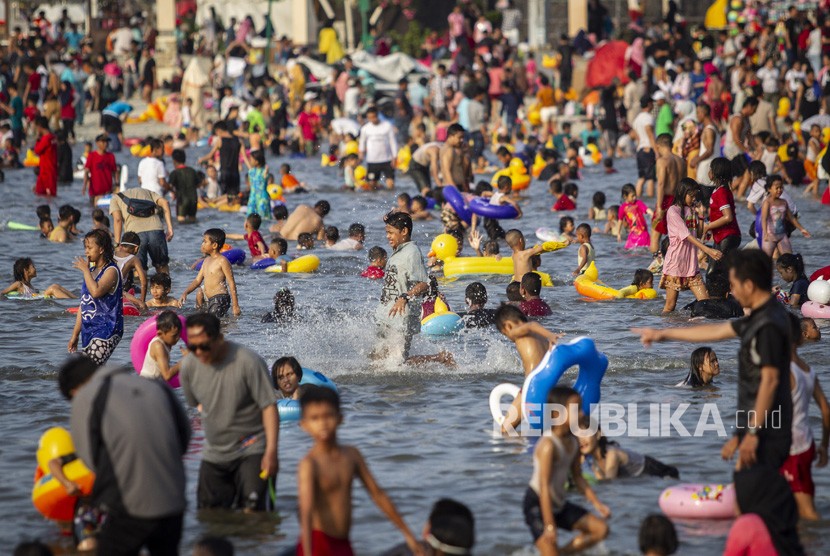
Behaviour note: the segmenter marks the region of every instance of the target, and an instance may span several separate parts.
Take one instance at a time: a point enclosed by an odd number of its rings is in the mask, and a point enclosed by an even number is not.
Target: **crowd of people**
[[[633,251],[650,252],[652,261],[635,270],[631,293],[657,287],[665,291],[664,314],[673,313],[682,291],[693,292],[692,315],[735,320],[689,328],[635,330],[645,344],[663,341],[715,342],[739,336],[738,414],[744,416],[721,454],[738,460],[734,478],[740,513],[723,554],[767,553],[802,554],[796,520],[818,518],[810,469],[816,450],[806,417],[810,398],[817,399],[824,417],[818,465],[827,464],[830,412],[815,372],[796,352],[800,343],[821,337],[814,321],[793,316],[807,298],[805,268],[795,231],[808,238],[794,198],[829,204],[830,18],[792,6],[780,21],[760,13],[721,32],[682,24],[675,9],[665,21],[645,23],[637,9],[617,35],[631,43],[625,74],[579,99],[574,81],[577,56],[594,51],[611,32],[602,3],[591,0],[588,29],[577,37],[562,36],[552,63],[541,63],[519,45],[522,12],[507,1],[497,26],[471,2],[461,1],[449,15],[447,32],[427,34],[421,55],[430,71],[403,77],[387,97],[372,74],[343,53],[329,21],[322,30],[320,56],[331,68],[323,80],[296,59],[313,51],[276,37],[268,21],[260,32],[250,17],[224,26],[212,8],[203,27],[178,31],[181,50],[211,56],[210,99],[183,86],[183,66],[167,84],[169,135],[144,139],[136,183],[118,191],[120,149],[135,96],[149,103],[158,97],[154,27],[138,14],[112,31],[102,53],[66,14],[53,24],[42,13],[14,32],[0,67],[3,167],[19,172],[21,151],[28,146],[40,158],[34,193],[50,202],[72,175],[76,125],[100,111],[101,128],[79,167],[95,228],[80,236],[80,209],[63,204],[54,225],[49,203],[37,207],[42,235],[60,244],[82,236],[85,256],[73,264],[82,276],[79,308],[67,350],[79,353],[60,367],[59,389],[72,404],[71,425],[77,456],[96,472],[94,540],[100,553],[177,553],[186,499],[183,457],[192,433],[187,414],[163,382],[178,374],[186,403],[198,413],[205,436],[196,497],[197,507],[262,511],[269,507],[268,482],[279,472],[279,397],[297,398],[313,446],[296,471],[301,532],[296,554],[350,554],[351,484],[358,478],[407,543],[389,554],[468,554],[474,545],[474,516],[461,502],[442,498],[433,508],[421,539],[417,539],[374,479],[359,450],[336,440],[342,416],[338,394],[323,387],[297,386],[302,367],[282,358],[270,368],[257,353],[223,336],[221,318],[242,313],[233,266],[223,252],[227,239],[245,240],[253,262],[269,259],[287,271],[289,241],[302,253],[316,248],[363,251],[365,225],[353,222],[346,238],[324,221],[332,206],[320,198],[312,205],[293,202],[311,190],[285,161],[321,155],[330,176],[348,190],[411,189],[381,221],[392,253],[371,245],[364,278],[383,280],[377,309],[378,343],[371,356],[408,364],[456,365],[451,353],[411,356],[411,342],[442,296],[432,275],[442,269],[441,255],[425,257],[412,238],[415,222],[432,219],[434,205],[459,254],[468,242],[478,257],[497,257],[506,248],[514,266],[504,305],[492,310],[483,283],[466,286],[466,327],[494,327],[516,345],[526,375],[539,366],[560,336],[532,320],[552,313],[540,294],[544,277],[537,273],[543,253],[573,243],[577,252],[576,277],[583,275],[598,257],[591,234],[607,234]],[[609,510],[582,476],[585,467],[601,480],[640,475],[678,477],[679,469],[607,441],[601,434],[579,438],[572,432],[585,424],[576,391],[558,385],[547,399],[564,410],[536,447],[523,509],[535,545],[543,555],[586,548],[609,536]],[[245,211],[244,235],[208,227],[202,237],[198,276],[175,297],[167,248],[179,223],[195,221],[198,211],[225,207]],[[164,309],[139,377],[106,364],[124,335],[124,307]],[[525,204],[521,183],[546,182],[560,223],[545,244],[530,246],[520,228]],[[615,174],[614,159],[634,157],[638,175],[619,181],[619,204],[606,206],[606,192],[594,193],[586,221],[575,223],[580,179],[590,171]],[[73,291],[55,283],[40,293],[31,283],[38,273],[31,259],[21,257],[14,265],[14,281],[2,294],[75,298]],[[643,553],[671,554],[679,544],[670,521],[650,515],[640,533]],[[720,372],[713,349],[694,353],[686,386],[707,387]],[[489,207],[515,210],[517,226],[506,231],[498,219],[464,214],[473,196]],[[263,321],[280,323],[294,318],[294,294],[284,288]],[[366,51],[383,58],[394,50],[383,30],[374,29]],[[569,476],[597,514],[567,500],[564,485]],[[208,539],[194,548],[195,554],[228,554],[222,540]],[[176,365],[169,358],[185,326],[188,354]],[[518,399],[501,429],[507,434],[522,422]],[[171,308],[189,310],[188,296],[196,291],[195,312],[182,324]],[[772,290],[774,268],[793,288],[787,293]],[[577,532],[569,545],[560,548],[559,528]],[[769,412],[782,416],[780,429],[766,426]],[[209,145],[203,157],[191,158],[202,140]],[[78,488],[63,478],[68,493]]]

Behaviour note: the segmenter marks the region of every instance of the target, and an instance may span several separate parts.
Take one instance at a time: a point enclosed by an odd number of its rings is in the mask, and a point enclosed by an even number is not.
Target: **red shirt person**
[[[90,152],[84,167],[85,171],[84,183],[82,194],[88,190],[93,204],[97,201],[97,197],[103,196],[111,193],[113,189],[113,180],[117,167],[114,154],[107,151],[110,140],[108,135],[103,134],[96,136],[96,150]]]
[[[56,138],[50,131],[47,118],[43,116],[38,116],[34,122],[35,128],[39,137],[34,147],[34,153],[40,157],[39,171],[34,191],[36,195],[49,197],[57,195],[57,149]]]

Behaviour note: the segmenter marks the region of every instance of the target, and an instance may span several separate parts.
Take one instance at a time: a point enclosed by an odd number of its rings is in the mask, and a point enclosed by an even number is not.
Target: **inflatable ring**
[[[604,354],[598,351],[593,340],[587,337],[579,337],[567,343],[558,345],[548,352],[538,367],[526,377],[522,390],[522,409],[523,419],[531,429],[538,430],[542,428],[544,418],[542,409],[547,402],[548,393],[559,381],[563,374],[573,365],[579,365],[579,373],[573,388],[580,394],[582,401],[582,410],[586,415],[590,414],[592,405],[600,402],[600,384],[608,366],[608,359]]]
[[[286,272],[291,273],[310,273],[315,271],[319,268],[320,262],[319,258],[314,255],[304,255],[293,260],[288,263]],[[274,273],[282,273],[282,268],[281,264],[274,264],[266,268],[265,267],[265,272]]]
[[[469,211],[480,216],[496,219],[513,219],[518,217],[518,212],[513,206],[508,204],[502,205],[491,205],[487,199],[477,197],[470,200],[469,205]]]
[[[520,394],[521,390],[518,386],[508,383],[503,383],[498,385],[491,391],[489,399],[489,407],[494,420],[498,425],[502,425],[506,417],[502,411],[502,400],[504,396],[511,396],[511,403]]]
[[[300,401],[292,399],[282,399],[277,401],[277,406],[279,417],[281,422],[298,421],[301,415]],[[323,374],[310,369],[303,368],[303,375],[299,383],[301,385],[314,385],[329,388],[337,392],[337,388],[335,384]]]
[[[813,301],[807,301],[802,305],[801,310],[803,316],[818,319],[830,319],[830,305],[823,304]]]
[[[123,316],[140,316],[140,312],[138,308],[134,305],[130,303],[125,301],[123,304],[123,310],[122,312]],[[71,307],[67,309],[67,313],[73,314],[77,314],[79,310],[79,307]]]
[[[538,239],[545,242],[551,241],[558,242],[562,240],[563,234],[562,234],[550,228],[543,227],[536,229],[535,234]]]
[[[660,509],[670,518],[683,519],[730,519],[735,517],[736,497],[734,485],[714,484],[710,485],[698,484],[680,484],[666,488],[661,494],[658,501]]]
[[[424,318],[421,322],[421,334],[433,336],[448,335],[458,331],[464,327],[460,317],[457,313],[451,312],[436,312]]]
[[[284,201],[283,193],[283,189],[281,185],[276,183],[267,184],[266,191],[268,194],[270,199],[276,201]]]
[[[38,512],[46,518],[58,521],[72,521],[74,515],[77,498],[69,496],[66,490],[50,473],[48,465],[50,460],[73,454],[75,450],[70,433],[62,427],[54,427],[49,429],[41,436],[36,456],[38,463],[32,493],[32,501]],[[94,475],[83,463],[79,458],[63,466],[63,471],[68,479],[79,484],[83,496],[91,493],[94,481]]]
[[[816,271],[811,277],[811,282],[808,287],[807,296],[809,300],[825,304],[830,303],[830,282],[827,281],[830,279],[830,267],[826,267]]]
[[[266,269],[271,266],[272,266],[276,263],[275,259],[268,257],[255,262],[251,266],[251,270],[262,270]]]
[[[157,336],[156,320],[158,315],[154,315],[143,322],[138,328],[134,334],[130,344],[130,355],[132,364],[137,373],[141,372],[149,347],[150,342]],[[184,344],[187,344],[186,324],[184,316],[179,315],[182,327],[180,337]],[[180,387],[179,375],[175,375],[167,382],[171,387],[176,388]]]
[[[602,300],[617,299],[622,297],[640,299],[653,299],[657,298],[657,293],[654,289],[650,288],[637,291],[635,286],[634,292],[627,291],[629,287],[617,290],[607,286],[598,280],[598,271],[594,262],[591,262],[585,272],[574,280],[574,286],[576,290],[580,295],[593,299]]]
[[[445,201],[449,203],[460,219],[468,224],[471,224],[472,214],[462,195],[455,186],[450,185],[442,188],[442,193]]]
[[[28,167],[38,167],[40,163],[40,158],[30,149],[28,149],[25,157],[23,161],[23,166]]]
[[[246,258],[245,251],[237,248],[232,248],[222,251],[221,254],[233,265],[237,265],[241,266],[244,262]],[[196,262],[193,268],[194,270],[199,271],[204,263],[205,257]]]

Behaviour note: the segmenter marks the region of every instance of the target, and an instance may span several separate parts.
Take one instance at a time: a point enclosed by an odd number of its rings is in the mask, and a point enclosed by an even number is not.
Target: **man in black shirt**
[[[771,295],[772,279],[772,260],[760,250],[732,251],[727,258],[732,293],[745,309],[751,311],[749,316],[728,322],[685,328],[661,329],[633,329],[645,346],[662,341],[708,342],[740,337],[738,388],[738,406],[736,414],[736,434],[722,447],[722,457],[729,460],[738,450],[738,460],[735,473],[737,495],[739,502],[746,493],[741,490],[778,487],[769,482],[786,481],[777,472],[789,454],[792,422],[792,400],[790,392],[790,366],[791,352],[790,313]],[[769,513],[781,516],[774,528],[767,522],[775,541],[783,538],[796,539],[792,546],[776,546],[781,554],[801,554],[795,530],[797,518],[794,499],[791,494],[781,497],[775,508],[768,508]],[[744,478],[764,475],[764,485]]]
[[[238,196],[240,189],[239,156],[241,147],[240,139],[229,131],[225,121],[219,121],[214,126],[214,141],[211,151],[206,155],[199,159],[199,163],[210,162],[218,151],[220,160],[219,183],[222,188],[223,193],[231,197]]]

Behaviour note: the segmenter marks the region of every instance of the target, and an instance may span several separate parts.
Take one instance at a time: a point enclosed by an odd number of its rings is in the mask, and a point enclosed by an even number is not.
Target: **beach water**
[[[490,390],[500,382],[522,383],[521,367],[514,347],[495,331],[469,330],[447,338],[416,337],[413,354],[428,354],[443,349],[453,352],[459,367],[428,366],[416,369],[368,361],[376,333],[372,319],[381,284],[358,277],[367,264],[366,251],[347,253],[317,250],[321,271],[312,275],[280,275],[234,267],[243,316],[226,320],[225,336],[257,351],[270,364],[281,355],[295,355],[303,366],[321,371],[339,384],[346,421],[340,430],[341,441],[359,446],[376,476],[417,536],[435,499],[448,496],[468,504],[476,516],[477,554],[499,555],[529,552],[531,541],[520,506],[532,466],[527,441],[497,437],[487,404]],[[38,438],[49,426],[68,426],[69,404],[58,393],[55,370],[64,358],[75,317],[66,312],[73,301],[0,301],[0,515],[0,545],[9,548],[23,539],[40,538],[65,553],[72,543],[36,512],[30,500]],[[706,403],[716,404],[730,436],[736,402],[737,340],[715,345],[721,367],[717,390],[692,391],[674,386],[686,376],[692,345],[671,343],[644,349],[629,327],[687,325],[687,312],[661,318],[662,301],[587,302],[579,298],[571,283],[576,261],[576,247],[544,255],[541,270],[552,274],[556,286],[542,290],[554,313],[541,324],[567,334],[565,340],[590,335],[611,362],[602,385],[602,401],[623,404],[639,402],[638,428],[649,427],[649,404],[691,404],[680,421],[693,433]],[[281,426],[276,515],[246,516],[224,512],[196,515],[195,494],[202,436],[197,415],[190,410],[195,436],[187,457],[189,508],[186,515],[182,553],[188,553],[194,541],[205,533],[228,535],[242,554],[274,554],[291,547],[297,540],[296,465],[311,443],[294,422]],[[395,203],[395,192],[355,193],[341,191],[338,170],[320,168],[317,159],[288,161],[299,179],[308,183],[313,193],[288,197],[288,208],[325,198],[333,207],[325,222],[339,226],[343,237],[350,223],[361,222],[367,226],[366,246],[380,245],[388,250],[381,218]],[[667,438],[623,437],[620,444],[679,467],[682,482],[729,483],[733,463],[720,460],[721,438],[711,431],[700,437],[682,437],[674,429]],[[676,481],[644,477],[599,484],[595,492],[611,509],[611,533],[604,546],[612,554],[636,554],[638,523],[657,508],[658,494]],[[61,246],[40,239],[37,233],[4,231],[0,231],[0,281],[11,284],[13,260],[32,256],[39,272],[34,285],[42,290],[55,281],[77,293],[83,278],[70,262],[83,254],[81,242]],[[243,216],[204,209],[196,225],[177,225],[170,249],[174,297],[196,276],[188,267],[198,257],[202,231],[218,225],[230,233],[243,233]],[[358,554],[377,554],[403,540],[357,484],[352,540]],[[803,253],[808,272],[830,264],[830,208],[805,200],[795,191],[802,222],[815,236],[810,240],[793,235],[794,250]],[[611,236],[594,235],[600,279],[617,288],[629,284],[636,268],[649,266],[648,253],[626,254]],[[594,191],[605,191],[609,205],[618,204],[620,186],[636,176],[633,160],[616,161],[620,173],[606,177],[600,167],[584,169],[575,221],[584,222]],[[32,170],[6,171],[0,219],[36,224]],[[715,554],[721,552],[730,522],[680,522],[681,554]],[[534,182],[522,204],[525,217],[517,223],[532,245],[537,227],[557,228],[560,214],[549,212],[552,201],[543,182]],[[272,297],[280,287],[289,287],[296,297],[299,321],[287,327],[260,323],[261,315],[272,308]],[[59,187],[59,198],[52,202],[53,219],[64,202],[82,208],[81,230],[91,229],[90,210],[77,179],[73,185]],[[823,521],[802,528],[802,539],[810,554],[830,553],[830,523]],[[823,379],[830,357],[830,337],[802,348],[802,354]],[[830,516],[830,471],[814,468],[819,512]],[[464,289],[472,277],[440,283],[453,310],[464,310]],[[415,223],[414,237],[424,256],[441,226],[437,220]],[[126,317],[124,338],[110,362],[129,365],[129,338],[144,318]],[[492,308],[505,299],[506,276],[485,278]],[[737,213],[744,236],[753,217],[741,206]],[[134,186],[137,159],[124,152],[117,159],[129,165]],[[410,179],[401,178],[396,191],[415,192]],[[812,408],[813,433],[820,439],[818,409]],[[679,308],[694,299],[690,292],[681,293]],[[205,149],[189,149],[190,163]],[[274,172],[283,160],[268,159]],[[830,336],[827,322],[819,323],[825,336]],[[576,372],[570,370],[564,381],[573,382]],[[573,500],[587,506],[587,502],[573,492]],[[191,294],[186,312],[194,311]]]

